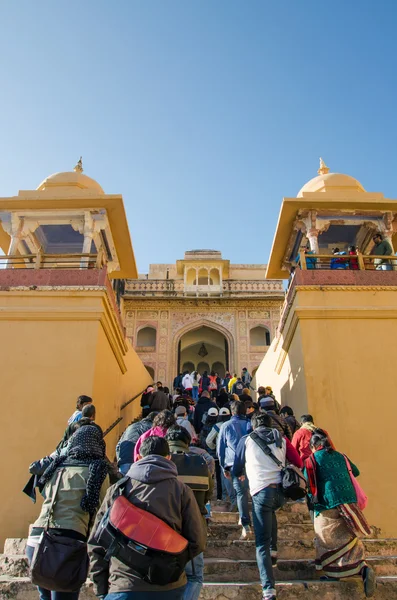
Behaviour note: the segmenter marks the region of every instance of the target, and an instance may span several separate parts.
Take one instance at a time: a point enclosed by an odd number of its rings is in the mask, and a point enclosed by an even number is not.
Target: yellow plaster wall
[[[140,396],[125,409],[120,412],[119,407],[138,394],[151,383],[151,377],[136,353],[128,343],[128,353],[123,357],[127,368],[126,373],[122,373],[103,329],[101,327],[98,332],[95,361],[95,367],[93,383],[93,396],[97,410],[97,421],[105,431],[120,414],[124,419],[106,436],[107,456],[113,461],[115,448],[120,434],[132,419],[136,417],[141,412],[140,403]]]
[[[29,524],[33,522],[39,513],[41,502],[35,504],[21,491],[29,478],[28,466],[31,462],[52,452],[62,437],[69,417],[74,411],[77,397],[81,394],[93,396],[97,408],[99,424],[106,428],[120,415],[119,406],[150,383],[150,377],[133,349],[128,344],[123,359],[128,372],[122,374],[100,320],[106,318],[110,331],[115,331],[115,325],[108,320],[109,309],[104,292],[22,292],[0,292],[0,360],[2,376],[2,399],[0,447],[1,462],[0,475],[3,487],[0,517],[0,546],[6,537],[26,537]],[[113,457],[119,426],[107,438],[108,456]],[[130,417],[136,409],[136,402],[126,412],[125,419]]]
[[[397,404],[395,400],[395,363],[394,358],[397,335],[396,291],[390,290],[361,289],[353,292],[346,289],[332,290],[324,288],[316,290],[298,291],[283,331],[283,336],[274,352],[275,341],[258,370],[257,376],[260,385],[270,384],[283,404],[289,404],[299,417],[304,411],[313,414],[316,424],[328,430],[338,450],[347,454],[357,465],[361,472],[360,481],[369,497],[369,503],[366,514],[371,524],[381,527],[383,535],[397,537],[397,483],[391,474],[395,471],[395,451],[393,425],[397,420]]]

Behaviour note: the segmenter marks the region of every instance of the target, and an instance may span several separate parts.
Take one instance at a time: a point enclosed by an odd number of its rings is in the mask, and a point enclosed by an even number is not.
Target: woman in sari
[[[345,577],[360,575],[363,580],[366,597],[373,597],[376,586],[376,580],[374,572],[366,563],[364,545],[358,536],[368,536],[372,532],[364,516],[357,505],[357,496],[351,480],[347,465],[348,460],[345,456],[334,449],[323,431],[318,430],[313,433],[310,444],[313,453],[305,462],[305,474],[309,484],[309,501],[314,512],[315,547],[316,553],[316,569],[324,572],[322,579],[335,580]],[[359,474],[359,470],[354,464],[350,462],[352,473],[356,478]]]

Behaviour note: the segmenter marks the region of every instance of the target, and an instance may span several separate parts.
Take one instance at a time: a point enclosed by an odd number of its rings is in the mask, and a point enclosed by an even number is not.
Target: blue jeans
[[[277,522],[275,511],[285,503],[285,497],[280,486],[275,487],[266,487],[252,497],[253,518],[253,522],[255,534],[256,556],[262,586],[265,598],[276,594],[272,563],[272,557],[277,556]]]
[[[230,500],[231,504],[235,506],[237,502],[236,497],[236,493],[233,487],[233,485],[231,479],[226,478],[223,470],[221,467],[222,488],[223,486],[224,496],[224,500],[228,496]]]
[[[184,586],[171,590],[166,591],[148,592],[139,591],[133,592],[128,592],[110,593],[105,596],[105,600],[183,600],[184,597],[183,594],[185,586]]]
[[[40,600],[78,600],[80,590],[73,592],[57,592],[48,590],[44,588],[37,587],[39,594]],[[31,546],[26,546],[26,555],[28,559],[29,564],[31,564],[34,552],[34,548]]]
[[[204,575],[204,556],[202,552],[193,559],[194,564],[195,574],[193,574],[192,561],[188,562],[185,569],[186,574],[188,582],[184,589],[183,600],[198,600],[200,595],[201,590],[203,585]]]
[[[198,400],[198,392],[199,390],[198,386],[193,386],[192,391],[192,399],[196,401]]]
[[[241,523],[243,527],[250,525],[251,521],[249,513],[249,506],[248,493],[249,487],[247,477],[244,481],[240,481],[237,477],[232,477],[232,482],[234,490],[236,494],[238,510],[241,519]]]

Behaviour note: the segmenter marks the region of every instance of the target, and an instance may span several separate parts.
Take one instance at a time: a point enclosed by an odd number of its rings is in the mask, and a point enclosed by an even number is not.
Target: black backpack
[[[295,500],[304,498],[307,494],[307,482],[301,470],[294,465],[290,464],[283,465],[271,451],[267,443],[259,435],[254,432],[252,432],[249,436],[263,451],[266,455],[274,461],[281,469],[282,480],[281,484],[286,497]]]

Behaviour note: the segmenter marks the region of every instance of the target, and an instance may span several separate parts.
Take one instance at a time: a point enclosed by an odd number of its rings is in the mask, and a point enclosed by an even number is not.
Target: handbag
[[[353,474],[352,470],[351,465],[346,455],[344,455],[346,466],[348,470],[352,484],[356,493],[357,499],[357,505],[361,511],[365,509],[368,503],[368,498],[361,486]]]
[[[72,538],[49,531],[49,525],[61,479],[64,470],[60,468],[54,488],[46,524],[38,545],[35,549],[30,567],[30,575],[32,583],[47,590],[58,592],[77,592],[86,580],[88,575],[89,562],[86,543]]]
[[[90,544],[94,543],[102,547],[106,552],[103,560],[110,561],[113,556],[129,567],[133,574],[137,577],[152,585],[166,585],[178,581],[184,571],[187,562],[191,559],[188,542],[184,537],[155,515],[132,504],[124,494],[125,486],[129,478],[125,477],[116,484],[112,504],[102,518],[95,532],[90,540]]]
[[[301,470],[294,465],[290,464],[283,465],[281,461],[272,453],[268,445],[259,435],[253,432],[249,436],[263,451],[263,452],[281,468],[281,475],[282,479],[281,483],[285,496],[293,500],[303,499],[307,494],[307,485],[306,480]]]

